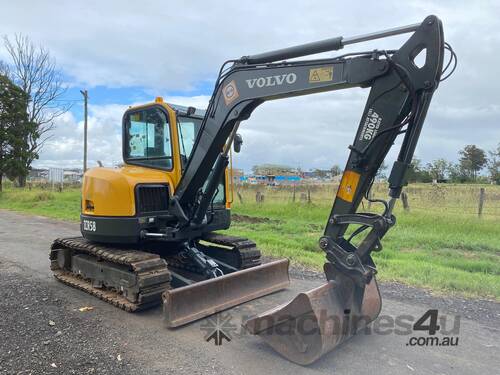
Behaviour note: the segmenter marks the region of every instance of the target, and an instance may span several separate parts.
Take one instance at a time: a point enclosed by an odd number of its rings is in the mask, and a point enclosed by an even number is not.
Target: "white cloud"
[[[342,95],[327,93],[265,103],[255,110],[251,118],[241,124],[240,131],[244,140],[243,151],[234,158],[235,166],[249,170],[253,164],[272,162],[307,168],[317,167],[326,168],[336,164],[344,165],[348,154],[347,146],[352,143],[364,105],[367,90],[356,90],[348,95]],[[483,112],[479,119],[497,118],[497,107],[489,107],[482,110],[460,111],[453,108],[433,106],[422,135],[416,155],[426,162],[447,155],[455,157],[457,150],[470,143],[480,144],[487,149],[493,149],[498,141],[498,128],[495,122],[482,121],[482,132],[475,131],[474,126],[468,126],[476,121],[476,113]],[[89,165],[96,165],[96,161],[100,159],[106,166],[121,162],[121,118],[128,105],[115,105],[89,106]],[[77,121],[70,112],[58,119],[55,135],[44,150],[37,165],[50,166],[54,164],[77,167],[81,166],[83,150],[83,121]],[[209,101],[209,96],[182,97],[165,97],[167,102],[204,108]],[[394,159],[397,154],[397,145],[389,155],[390,159]],[[462,136],[463,130],[468,132],[467,139]]]
[[[207,100],[206,96],[192,96],[195,88],[211,86],[220,65],[226,59],[339,35],[350,36],[420,21],[427,15],[435,13],[443,20],[446,38],[453,46],[459,57],[459,65],[455,75],[441,85],[435,96],[416,154],[426,162],[439,157],[456,159],[458,149],[471,142],[489,150],[499,142],[498,117],[500,64],[496,64],[500,43],[500,4],[496,2],[418,1],[402,2],[394,0],[371,2],[310,1],[306,2],[268,1],[236,2],[219,1],[193,2],[176,1],[160,2],[151,0],[132,3],[120,1],[89,1],[83,2],[19,0],[2,4],[2,12],[10,16],[2,18],[0,34],[24,33],[50,50],[75,85],[121,87],[140,86],[150,91],[153,97],[158,93],[180,93],[171,101],[203,107]],[[237,163],[247,168],[258,162],[277,162],[295,165],[321,167],[344,162],[362,111],[365,94],[361,89],[347,92],[324,94],[264,104],[241,129],[245,139],[243,152],[237,158]],[[120,123],[124,105],[90,106],[89,139],[89,158],[109,163],[120,160]],[[44,150],[38,163],[81,163],[82,123],[68,114],[58,120],[58,128],[50,145]],[[346,51],[399,47],[404,36],[347,47]],[[0,59],[6,53],[0,49]]]
[[[24,33],[49,48],[64,68],[76,81],[86,85],[127,86],[141,86],[170,90],[189,89],[215,77],[217,69],[225,60],[263,51],[339,35],[350,36],[419,21],[429,14],[436,13],[444,20],[446,36],[457,48],[460,58],[474,58],[474,64],[462,65],[463,73],[471,76],[481,74],[480,66],[486,67],[488,63],[478,53],[496,54],[494,45],[499,43],[498,14],[500,10],[498,3],[485,1],[480,6],[475,2],[437,2],[417,1],[403,3],[393,0],[370,2],[311,1],[294,3],[261,1],[245,2],[211,1],[203,2],[170,1],[164,2],[145,0],[140,2],[106,1],[91,0],[84,2],[18,0],[14,2],[5,2],[2,6],[3,14],[9,14],[0,25],[0,34]],[[401,37],[348,48],[381,48],[398,47]]]
[[[121,161],[121,117],[128,106],[120,105],[107,105],[103,106],[89,106],[88,134],[88,156],[89,166],[95,166],[98,159],[109,166],[117,163]],[[83,121],[77,121],[72,113],[68,112],[56,120],[54,136],[49,139],[41,153],[40,158],[35,164],[36,166],[51,167],[82,167],[83,153],[83,132],[84,126]]]

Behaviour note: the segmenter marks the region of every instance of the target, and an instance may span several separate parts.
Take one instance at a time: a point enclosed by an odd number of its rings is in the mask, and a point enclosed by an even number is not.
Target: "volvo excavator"
[[[313,362],[375,319],[381,310],[381,299],[375,276],[377,271],[371,252],[382,250],[381,239],[396,222],[392,211],[406,183],[406,177],[433,94],[441,82],[452,74],[456,66],[456,54],[444,40],[442,22],[435,16],[429,16],[420,23],[349,38],[338,37],[227,61],[222,66],[206,111],[164,103],[160,97],[153,103],[128,109],[123,116],[123,168],[92,168],[84,174],[81,203],[81,237],[56,239],[50,251],[51,267],[56,279],[87,292],[128,311],[142,310],[163,303],[167,327],[177,327],[253,299],[281,290],[289,285],[288,260],[261,263],[260,252],[251,240],[216,233],[230,227],[231,186],[230,150],[240,151],[242,140],[237,132],[241,122],[248,119],[256,108],[266,101],[352,88],[366,88],[370,90],[334,202],[318,245],[326,257],[324,268],[326,284],[300,295],[290,302],[247,320],[244,325],[249,332],[260,336],[286,358],[304,366]],[[371,200],[380,205],[380,213],[363,213],[357,211],[363,199],[371,199],[368,193],[383,161],[398,137],[402,137],[399,153],[388,178],[388,200]],[[341,49],[349,45],[401,34],[411,34],[399,49],[346,53],[339,56],[305,60],[297,58]],[[446,50],[450,55],[443,67]]]

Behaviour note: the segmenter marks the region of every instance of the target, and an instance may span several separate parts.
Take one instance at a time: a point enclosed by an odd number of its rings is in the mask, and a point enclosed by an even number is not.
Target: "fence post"
[[[479,200],[478,211],[478,217],[481,217],[482,215],[484,202],[485,196],[485,190],[484,188],[480,188]]]
[[[308,186],[307,195],[307,202],[310,203],[311,203],[311,194],[310,189]]]
[[[296,198],[296,186],[297,185],[293,184],[293,189],[292,198],[292,202],[295,202]]]
[[[259,190],[256,194],[256,201],[257,203],[261,203],[264,202],[264,194],[262,194]]]
[[[401,199],[403,204],[403,207],[405,211],[410,211],[410,205],[409,207],[408,197],[407,193],[403,191],[401,195]]]
[[[239,191],[237,191],[237,195],[241,205],[242,203],[243,205],[243,200],[242,196]]]

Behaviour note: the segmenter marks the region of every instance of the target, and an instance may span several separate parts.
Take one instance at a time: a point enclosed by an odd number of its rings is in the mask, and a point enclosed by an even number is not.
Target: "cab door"
[[[126,164],[161,170],[166,172],[174,183],[175,187],[179,182],[181,175],[181,161],[179,157],[179,145],[177,137],[176,120],[175,112],[170,109],[167,105],[154,103],[154,104],[131,108],[124,114],[123,121],[123,159]]]

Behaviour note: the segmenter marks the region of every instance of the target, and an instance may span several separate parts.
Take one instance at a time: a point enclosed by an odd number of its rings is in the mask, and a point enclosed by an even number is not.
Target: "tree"
[[[448,171],[451,164],[447,161],[443,158],[435,160],[431,163],[427,163],[427,169],[432,178],[432,179],[437,181],[446,179],[446,176]]]
[[[423,166],[422,168],[421,160],[414,158],[410,164],[407,172],[406,177],[408,182],[432,182],[432,178],[429,172]]]
[[[489,150],[490,157],[488,161],[488,170],[490,174],[491,181],[497,184],[500,184],[500,143],[499,143],[496,150],[490,151]]]
[[[383,161],[380,166],[377,173],[376,174],[376,178],[380,180],[380,179],[384,180],[388,178],[387,177],[386,173],[385,173],[388,168],[387,164]]]
[[[333,165],[331,169],[331,173],[332,177],[342,174],[342,170],[340,166],[336,164],[334,165]]]
[[[269,164],[259,164],[261,165],[256,165],[252,167],[253,174],[256,175],[290,175],[295,174],[295,173],[294,169],[290,167],[285,165]]]
[[[419,180],[419,176],[418,178],[419,173],[421,170],[421,162],[418,158],[414,158],[410,164],[406,173],[406,177],[408,182],[418,182]]]
[[[26,110],[26,95],[21,89],[13,84],[7,77],[0,75],[0,191],[2,191],[2,182],[4,174],[10,177],[26,176],[28,171],[24,163],[26,144],[26,135],[32,130],[32,126],[29,122]]]
[[[463,169],[460,163],[456,163],[458,164],[450,164],[449,168],[448,169],[448,175],[451,182],[458,183],[462,183],[469,182],[472,180],[467,171]]]
[[[316,167],[313,172],[316,177],[321,178],[326,178],[329,172],[328,170],[317,169]]]
[[[461,156],[460,161],[460,165],[463,171],[464,171],[475,181],[477,177],[477,173],[483,169],[487,162],[486,154],[483,150],[479,148],[474,145],[467,145],[459,153]]]
[[[25,93],[25,108],[28,115],[28,122],[34,125],[31,130],[25,137],[25,148],[21,154],[25,168],[29,170],[33,161],[38,158],[39,153],[45,143],[50,137],[49,132],[54,128],[54,120],[69,109],[68,105],[61,105],[59,100],[66,91],[61,72],[57,68],[55,62],[48,51],[42,47],[34,45],[27,36],[17,35],[11,40],[5,35],[4,40],[4,45],[12,60],[7,72],[11,81],[18,86]],[[20,186],[24,186],[26,181],[26,175],[18,177]]]

